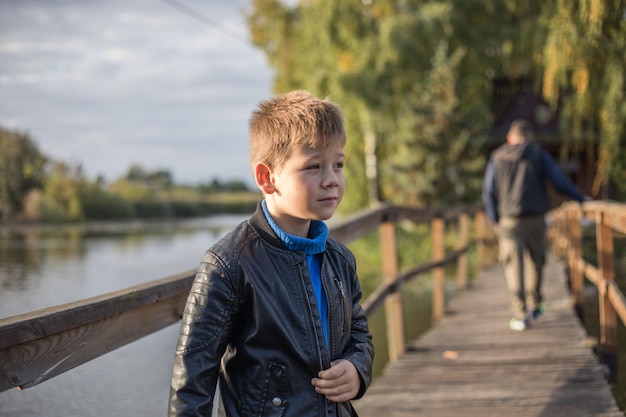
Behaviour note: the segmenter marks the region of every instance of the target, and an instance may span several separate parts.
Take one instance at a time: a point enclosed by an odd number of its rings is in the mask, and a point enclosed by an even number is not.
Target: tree
[[[81,165],[80,164],[71,166],[63,162],[56,161],[52,163],[50,171],[47,176],[44,184],[40,210],[41,219],[47,221],[71,221],[83,219],[84,214],[81,196],[82,190],[88,184]]]
[[[0,221],[4,220],[17,213],[22,209],[24,197],[30,190],[41,187],[45,174],[45,168],[48,160],[39,150],[36,144],[28,134],[17,131],[8,130],[0,127]]]
[[[547,34],[543,57],[545,68],[543,72],[543,94],[555,108],[561,101],[563,108],[561,115],[561,127],[574,149],[587,148],[593,157],[596,144],[599,150],[597,167],[592,194],[598,195],[611,179],[626,193],[626,17],[626,0],[554,0],[544,14]]]
[[[539,7],[533,1],[465,0],[434,1],[416,0],[343,1],[321,0],[303,1],[291,8],[274,1],[254,0],[248,19],[253,43],[265,52],[271,65],[276,69],[275,92],[281,93],[291,89],[303,88],[338,102],[343,109],[348,136],[346,177],[349,183],[345,208],[359,208],[373,200],[432,205],[478,200],[484,163],[482,144],[491,127],[489,103],[490,77],[503,72],[528,73],[536,66],[536,57],[532,53],[538,32]]]
[[[213,178],[210,182],[203,184],[198,185],[196,188],[200,193],[230,192],[241,192],[250,191],[250,189],[243,180],[229,180],[224,182],[217,178]]]
[[[171,187],[174,183],[171,171],[164,169],[160,169],[153,171],[148,171],[141,166],[134,163],[129,169],[125,177],[126,181],[141,183],[153,188],[162,189]]]

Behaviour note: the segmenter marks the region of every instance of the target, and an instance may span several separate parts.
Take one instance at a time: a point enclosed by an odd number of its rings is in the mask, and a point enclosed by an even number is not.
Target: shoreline
[[[77,233],[82,235],[95,234],[123,234],[153,232],[163,232],[173,229],[182,230],[211,230],[223,228],[225,224],[236,223],[248,217],[251,213],[218,213],[195,217],[184,217],[152,218],[120,220],[99,220],[59,223],[31,222],[8,222],[0,223],[0,235],[23,234],[39,233],[44,234],[58,234]]]

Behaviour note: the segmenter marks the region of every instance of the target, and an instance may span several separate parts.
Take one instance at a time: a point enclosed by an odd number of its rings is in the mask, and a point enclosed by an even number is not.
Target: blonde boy
[[[250,157],[255,180],[264,197],[254,214],[208,250],[197,272],[184,312],[172,376],[169,416],[210,416],[215,403],[224,416],[356,416],[349,400],[362,396],[370,382],[374,351],[366,317],[360,305],[361,294],[354,257],[348,249],[329,235],[324,221],[332,216],[343,196],[345,185],[343,171],[346,137],[340,109],[334,104],[303,91],[295,91],[260,103],[249,123]]]

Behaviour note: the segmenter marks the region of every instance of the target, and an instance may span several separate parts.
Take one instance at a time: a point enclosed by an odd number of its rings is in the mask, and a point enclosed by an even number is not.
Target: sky
[[[72,164],[81,164],[89,179],[103,176],[108,182],[125,175],[133,163],[149,171],[167,169],[172,173],[176,183],[197,184],[214,180],[242,180],[252,184],[252,176],[248,161],[247,121],[258,103],[272,95],[271,85],[274,74],[262,52],[251,45],[242,10],[249,7],[248,0],[106,0],[93,1],[71,0],[0,0],[0,127],[27,132],[46,156]]]

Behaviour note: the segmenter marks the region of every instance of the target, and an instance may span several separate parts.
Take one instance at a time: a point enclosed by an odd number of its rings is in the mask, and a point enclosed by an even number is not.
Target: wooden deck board
[[[624,413],[619,411],[606,378],[606,370],[586,344],[586,334],[570,304],[562,265],[552,257],[545,270],[544,290],[547,312],[525,332],[514,332],[507,327],[510,316],[507,293],[501,268],[497,266],[483,272],[470,288],[454,296],[448,305],[446,316],[416,341],[409,344],[406,352],[396,363],[388,365],[381,376],[376,379],[362,400],[355,401],[355,407],[361,417],[456,417],[460,415],[470,417],[624,417]]]

